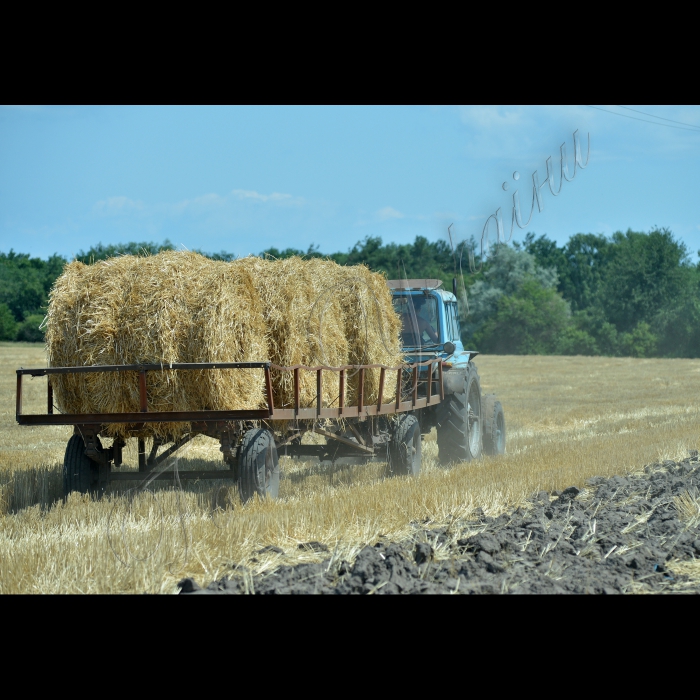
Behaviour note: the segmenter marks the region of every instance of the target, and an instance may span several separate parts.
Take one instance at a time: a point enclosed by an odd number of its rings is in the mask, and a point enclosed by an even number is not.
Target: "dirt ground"
[[[551,495],[543,490],[523,506],[494,518],[481,516],[473,520],[455,520],[445,527],[428,530],[415,522],[415,535],[400,542],[378,541],[361,549],[353,563],[331,556],[318,563],[283,566],[265,575],[252,576],[246,566],[235,566],[230,574],[202,589],[189,577],[178,584],[182,594],[247,594],[268,595],[291,594],[609,594],[667,592],[700,593],[700,465],[697,450],[691,456],[680,462],[669,461],[647,467],[642,474],[590,479],[584,490],[573,486]],[[327,547],[315,541],[298,546],[323,552]]]

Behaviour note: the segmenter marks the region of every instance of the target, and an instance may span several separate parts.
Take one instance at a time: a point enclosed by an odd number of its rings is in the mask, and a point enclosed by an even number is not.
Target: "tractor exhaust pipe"
[[[452,281],[452,287],[455,298],[457,298],[457,280],[455,276]]]

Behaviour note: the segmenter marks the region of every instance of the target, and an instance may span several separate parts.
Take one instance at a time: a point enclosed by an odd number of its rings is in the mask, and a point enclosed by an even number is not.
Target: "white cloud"
[[[115,196],[97,202],[93,208],[94,213],[109,216],[120,215],[143,210],[144,206],[142,202],[133,200],[123,196]]]
[[[261,194],[255,191],[250,190],[234,189],[231,193],[235,198],[243,200],[252,200],[262,202],[278,202],[296,199],[290,194],[274,192],[268,195]]]
[[[482,106],[471,106],[461,107],[459,111],[460,117],[462,122],[470,126],[482,129],[499,129],[505,127],[510,129],[520,125],[527,121],[524,115],[524,111],[522,107],[509,107],[489,106],[484,105]]]
[[[378,211],[376,214],[380,221],[384,221],[392,219],[400,219],[405,217],[402,213],[390,206],[386,206]]]
[[[301,205],[306,202],[303,198],[284,193],[274,192],[270,194],[264,194],[251,190],[236,189],[223,196],[216,193],[209,193],[174,203],[160,203],[152,205],[147,205],[140,201],[136,201],[124,196],[114,196],[97,202],[93,207],[93,213],[100,216],[115,216],[131,214],[137,214],[141,216],[156,216],[207,215],[215,212],[228,210],[232,212],[248,204],[285,205]]]

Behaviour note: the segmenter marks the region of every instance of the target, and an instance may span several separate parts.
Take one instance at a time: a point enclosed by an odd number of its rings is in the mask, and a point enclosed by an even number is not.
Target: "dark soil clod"
[[[280,554],[284,554],[284,550],[280,548],[273,545],[269,545],[262,548],[256,552],[256,554],[271,553]]]
[[[328,551],[328,547],[326,544],[315,541],[304,543],[298,544],[298,549],[307,551],[316,552],[324,552]]]
[[[191,578],[186,578],[181,580],[177,585],[181,593],[192,593],[201,590],[200,586]]]
[[[685,522],[676,508],[678,496],[698,498],[700,467],[697,450],[690,457],[680,462],[665,461],[645,468],[644,474],[589,479],[585,490],[573,486],[551,495],[541,491],[525,506],[491,519],[478,511],[470,521],[452,521],[448,527],[428,529],[418,525],[412,539],[396,543],[380,541],[361,550],[354,562],[332,560],[280,567],[271,573],[218,580],[203,590],[190,578],[178,583],[182,593],[329,594],[568,593],[700,592],[700,584],[669,570],[674,561],[696,560],[700,555],[700,527],[697,517]],[[329,550],[323,543],[311,542],[299,545],[300,549],[319,552]]]
[[[431,560],[433,557],[434,552],[432,547],[426,543],[417,543],[415,547],[414,554],[414,560],[417,565],[423,564]]]

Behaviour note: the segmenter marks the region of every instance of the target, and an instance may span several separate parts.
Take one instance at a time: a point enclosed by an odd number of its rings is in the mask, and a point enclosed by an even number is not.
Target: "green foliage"
[[[26,315],[31,313],[42,314],[45,309],[48,293],[56,278],[61,272],[66,261],[62,256],[54,255],[45,260],[33,258],[26,254],[19,254],[10,249],[10,253],[0,253],[0,305],[4,304],[8,307],[17,323],[22,323]]]
[[[618,342],[618,354],[629,357],[650,357],[655,356],[658,342],[657,336],[652,333],[649,324],[641,321],[629,332],[624,332],[620,334]]]
[[[0,340],[8,340],[10,341],[15,339],[17,330],[17,323],[12,312],[6,303],[0,303]]]
[[[560,352],[566,352],[580,342],[586,344],[573,330],[587,333],[594,342],[590,346],[602,354],[642,357],[654,356],[687,357],[700,357],[700,265],[691,264],[684,244],[676,240],[667,228],[655,229],[647,233],[629,231],[616,233],[610,238],[589,234],[576,234],[561,248],[546,237],[527,234],[524,248],[534,256],[539,265],[556,265],[559,279],[558,288],[573,310],[572,327],[562,338]]]
[[[646,234],[629,231],[625,234],[618,233],[614,234],[608,262],[600,286],[600,295],[605,304],[606,316],[620,331],[631,331],[641,321],[651,322],[657,314],[680,298],[684,297],[692,270],[687,264],[687,252],[684,245],[675,241],[669,230],[661,229]]]
[[[611,237],[578,233],[561,246],[546,236],[527,235],[522,246],[497,246],[482,266],[476,259],[477,272],[470,273],[466,253],[461,261],[469,296],[460,303],[464,341],[476,349],[501,353],[550,353],[582,355],[700,357],[700,263],[690,263],[686,248],[666,229],[655,229],[648,233],[618,232]],[[315,244],[306,250],[269,248],[259,255],[280,259],[292,256],[327,257],[343,265],[364,263],[372,269],[386,273],[389,278],[438,278],[449,291],[465,243],[457,244],[457,262],[446,239],[434,242],[420,235],[410,244],[383,244],[380,237],[367,237],[346,251],[323,256]],[[43,340],[41,328],[50,288],[68,260],[56,254],[45,261],[12,251],[0,254],[0,339]],[[144,255],[175,249],[169,239],[161,243],[98,244],[75,256],[87,264],[120,254]],[[196,251],[213,259],[227,261],[235,259],[234,254]]]
[[[296,256],[309,258],[314,257],[324,257],[318,251],[319,246],[311,244],[306,252],[302,250],[289,247],[283,250],[272,247],[260,253],[260,257],[280,260]]]
[[[557,339],[555,348],[556,354],[563,355],[579,355],[592,356],[600,354],[598,345],[595,339],[586,331],[577,327],[572,324],[567,324],[561,331]]]
[[[343,265],[365,264],[373,270],[386,273],[389,279],[413,278],[442,279],[445,289],[451,290],[455,267],[455,263],[449,243],[442,240],[431,242],[423,236],[417,236],[412,244],[399,244],[391,243],[383,245],[380,237],[368,237],[357,243],[346,253],[335,253],[328,257]]]
[[[16,335],[16,340],[27,342],[39,342],[44,340],[44,331],[40,327],[44,319],[44,315],[36,314],[29,314],[22,323],[19,324]]]
[[[548,354],[556,351],[561,333],[569,326],[570,312],[568,305],[555,289],[543,285],[537,278],[530,276],[510,295],[503,294],[496,300],[496,311],[475,334],[473,340],[479,350],[499,354]]]
[[[654,326],[658,339],[658,351],[661,356],[674,357],[700,357],[700,274],[695,274],[696,280],[695,285],[689,285],[686,295],[655,318]]]
[[[151,242],[132,242],[120,244],[110,244],[105,246],[101,243],[91,247],[88,251],[80,250],[75,257],[75,259],[86,264],[91,264],[94,262],[122,255],[153,255],[163,251],[174,250],[175,246],[167,239],[162,244],[158,244]]]
[[[535,257],[525,251],[499,244],[494,250],[478,279],[468,288],[468,303],[461,306],[461,322],[467,336],[473,335],[496,311],[500,297],[515,294],[528,279],[536,279],[543,288],[553,288],[557,282],[556,271],[552,269],[544,269],[537,265]]]

